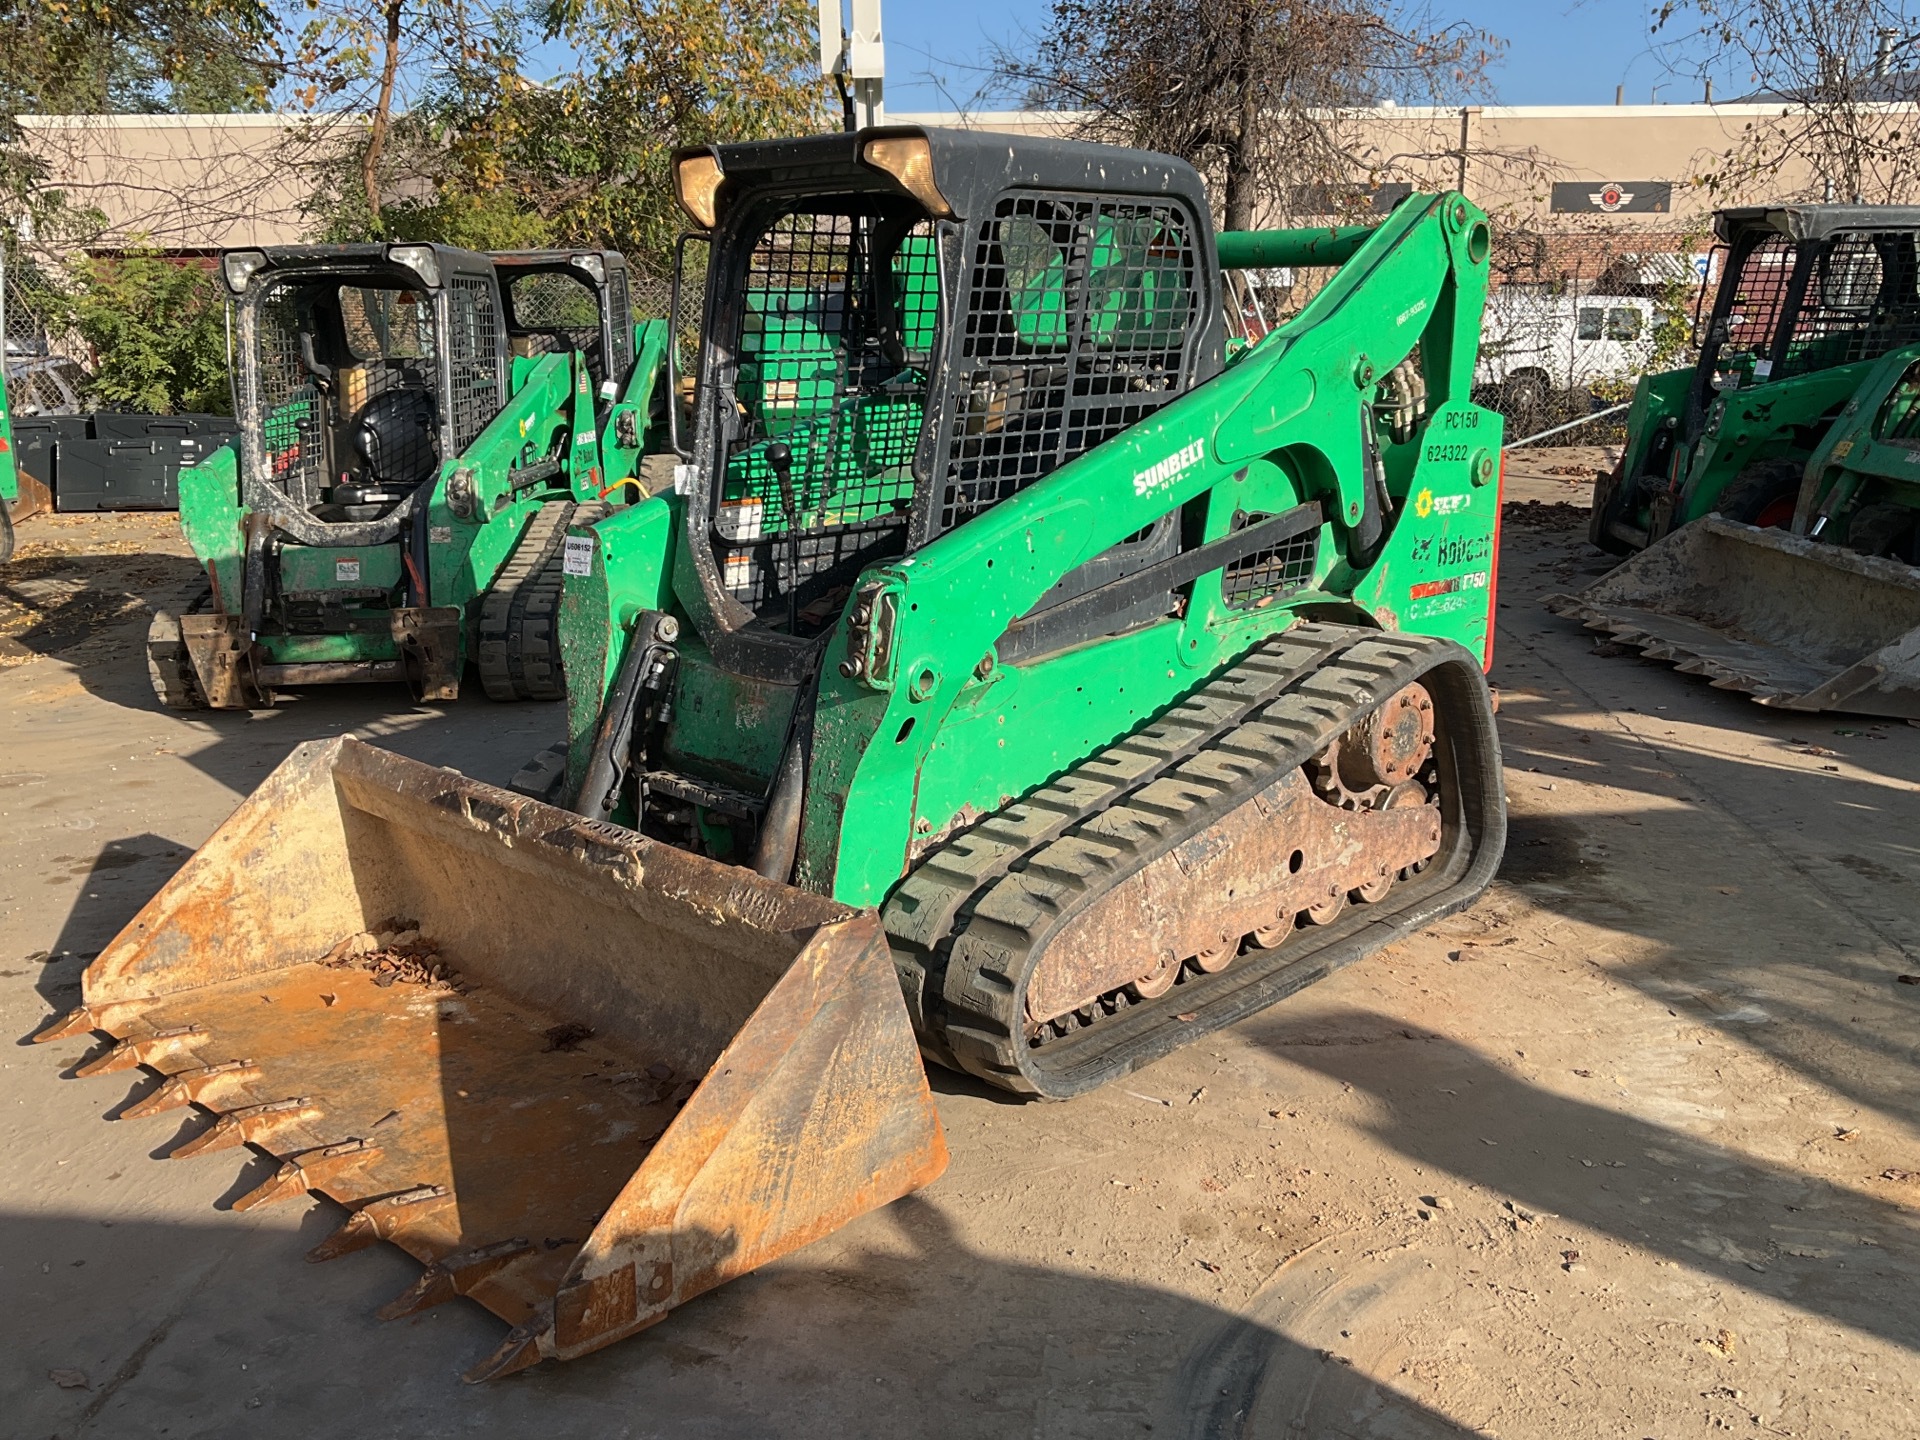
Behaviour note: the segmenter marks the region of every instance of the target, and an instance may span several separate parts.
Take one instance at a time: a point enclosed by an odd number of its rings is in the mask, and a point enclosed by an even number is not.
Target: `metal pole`
[[[1631,402],[1624,402],[1581,418],[1505,444],[1503,448],[1509,450],[1531,444],[1542,439],[1573,429],[1580,427],[1630,408]]]

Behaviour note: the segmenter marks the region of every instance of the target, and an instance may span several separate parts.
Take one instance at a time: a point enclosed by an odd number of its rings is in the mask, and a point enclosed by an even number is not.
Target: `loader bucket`
[[[1683,527],[1631,558],[1578,595],[1553,595],[1545,600],[1547,607],[1692,674],[1706,675],[1716,687],[1746,691],[1762,704],[1798,711],[1836,710],[1898,718],[1920,718],[1920,571],[1895,561],[1869,557],[1773,529],[1761,529],[1711,516]]]
[[[878,917],[346,738],[303,745],[280,766],[87,969],[82,1006],[36,1038],[103,1032],[116,1042],[76,1073],[142,1068],[161,1078],[122,1113],[136,1117],[191,1105],[213,1118],[172,1150],[176,1156],[250,1143],[281,1163],[236,1209],[312,1191],[347,1207],[344,1224],[308,1258],[327,1259],[387,1239],[426,1266],[417,1283],[380,1313],[392,1319],[465,1294],[514,1327],[469,1379],[497,1377],[547,1357],[573,1358],[654,1323],[673,1307],[935,1179],[947,1161],[944,1140]]]

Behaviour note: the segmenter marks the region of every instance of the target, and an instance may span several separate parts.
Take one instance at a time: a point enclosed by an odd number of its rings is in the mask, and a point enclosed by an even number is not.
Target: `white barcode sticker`
[[[691,464],[677,463],[674,468],[674,493],[685,496],[690,493],[693,487],[695,467]]]
[[[565,575],[585,577],[591,574],[594,551],[594,539],[589,536],[569,536],[565,540],[563,558],[563,571]]]
[[[361,578],[361,561],[357,558],[336,560],[335,567],[336,583],[358,583]]]

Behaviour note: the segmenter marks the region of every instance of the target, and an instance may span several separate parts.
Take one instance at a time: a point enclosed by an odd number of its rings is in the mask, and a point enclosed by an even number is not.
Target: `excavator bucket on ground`
[[[309,1257],[326,1260],[387,1239],[427,1267],[381,1314],[392,1319],[465,1294],[514,1327],[468,1379],[494,1378],[548,1357],[573,1358],[652,1324],[677,1304],[803,1245],[937,1177],[947,1161],[944,1141],[878,916],[345,738],[298,748],[87,969],[83,1005],[36,1038],[102,1033],[114,1042],[76,1073],[139,1069],[159,1077],[122,1118],[193,1106],[211,1119],[172,1149],[173,1157],[250,1144],[281,1163],[236,1209],[314,1192],[346,1206],[345,1223]]]
[[[1920,571],[1894,560],[1871,557],[1771,528],[1758,528],[1711,515],[1685,526],[1639,553],[1578,595],[1549,596],[1547,607],[1690,673],[1704,675],[1717,687],[1748,692],[1761,704],[1799,711],[1837,711],[1920,720]]]

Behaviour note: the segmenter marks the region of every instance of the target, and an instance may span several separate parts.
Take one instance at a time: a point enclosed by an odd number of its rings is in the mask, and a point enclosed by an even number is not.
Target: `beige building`
[[[302,205],[314,191],[314,168],[341,136],[339,122],[281,114],[191,115],[17,116],[26,147],[48,167],[50,186],[63,192],[73,207],[98,210],[107,224],[93,245],[107,250],[146,244],[175,255],[209,255],[230,247],[298,242],[309,237],[310,224]]]
[[[1390,200],[1395,188],[1460,186],[1492,213],[1505,233],[1539,238],[1553,254],[1586,237],[1618,251],[1673,251],[1700,243],[1715,203],[1764,201],[1809,190],[1809,175],[1782,171],[1768,193],[1712,194],[1702,183],[1743,140],[1749,127],[1778,126],[1780,105],[1686,104],[1638,106],[1375,108],[1355,115],[1358,147]],[[310,221],[301,207],[313,189],[315,166],[346,133],[336,121],[269,115],[19,117],[29,146],[48,166],[54,183],[77,203],[98,208],[108,221],[101,243],[111,247],[143,241],[179,254],[206,254],[229,246],[293,242],[310,237]],[[1077,117],[1057,112],[893,113],[890,122],[954,125],[1022,133],[1069,133]],[[1887,107],[1890,125],[1916,118],[1911,108]]]

